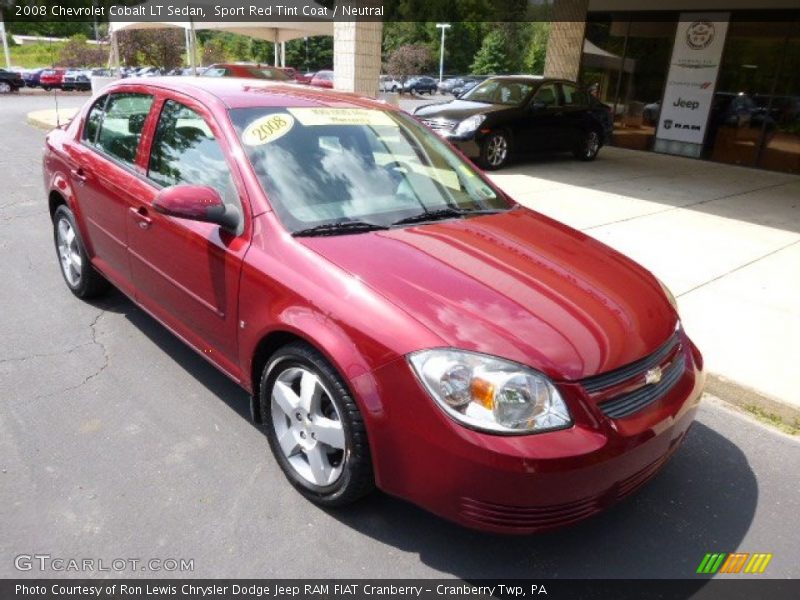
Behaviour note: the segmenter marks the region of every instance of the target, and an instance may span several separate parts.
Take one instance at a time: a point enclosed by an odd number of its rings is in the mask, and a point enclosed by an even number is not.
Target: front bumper
[[[704,383],[701,355],[686,337],[684,357],[687,366],[680,380],[665,396],[635,415],[615,421],[603,415],[577,382],[558,385],[573,414],[574,425],[568,429],[531,435],[501,436],[471,430],[450,419],[435,404],[412,373],[404,358],[353,381],[354,391],[367,409],[366,413],[377,483],[382,490],[413,502],[445,518],[476,529],[506,533],[533,533],[573,523],[600,512],[635,491],[659,471],[678,447],[693,421]]]

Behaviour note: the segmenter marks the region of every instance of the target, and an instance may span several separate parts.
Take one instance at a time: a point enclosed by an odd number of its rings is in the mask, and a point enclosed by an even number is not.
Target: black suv
[[[476,159],[485,169],[498,169],[506,165],[512,156],[541,151],[570,151],[579,159],[589,161],[594,159],[602,145],[610,139],[612,126],[607,107],[596,101],[573,82],[532,76],[492,76],[453,101],[418,107],[414,112],[415,117],[441,136],[457,146],[465,155]]]
[[[404,92],[421,94],[426,93],[433,95],[438,90],[438,80],[428,76],[417,76],[407,79],[403,85],[402,91]]]
[[[24,81],[19,73],[13,72],[0,68],[0,93],[7,93],[15,91],[25,86],[25,82]]]

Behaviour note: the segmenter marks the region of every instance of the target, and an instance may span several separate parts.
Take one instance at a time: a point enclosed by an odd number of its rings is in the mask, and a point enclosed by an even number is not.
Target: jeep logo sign
[[[706,132],[706,126],[713,98],[719,67],[728,27],[729,13],[683,12],[680,16],[676,31],[666,86],[663,97],[655,150],[673,152],[691,156],[699,156]]]
[[[672,105],[676,107],[686,108],[693,111],[698,109],[700,105],[700,102],[695,100],[685,100],[679,97]]]

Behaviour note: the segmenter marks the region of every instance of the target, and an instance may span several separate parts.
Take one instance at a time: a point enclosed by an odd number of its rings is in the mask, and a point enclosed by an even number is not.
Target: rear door
[[[580,143],[583,138],[592,118],[589,112],[589,94],[569,83],[560,83],[563,112],[563,133],[559,138],[560,149],[567,150],[572,150]]]
[[[527,109],[527,114],[521,123],[521,128],[523,132],[522,141],[522,151],[545,151],[557,149],[560,144],[558,138],[561,133],[561,128],[563,116],[563,110],[560,104],[560,97],[557,83],[551,82],[541,84],[534,94]]]
[[[80,143],[68,145],[67,152],[72,182],[87,231],[89,253],[98,268],[126,293],[132,296],[130,267],[127,252],[127,211],[141,184],[141,172],[136,163],[141,143],[143,128],[154,101],[153,95],[144,93],[118,92],[99,98],[90,109],[83,127]]]
[[[152,140],[146,160],[148,191],[129,212],[127,226],[131,267],[138,302],[232,376],[239,378],[237,338],[238,289],[242,260],[249,244],[249,208],[240,174],[231,159],[231,149],[218,124],[203,105],[191,98],[166,96],[159,102]],[[242,216],[243,228],[239,234],[228,233],[216,225],[162,215],[153,210],[152,203],[160,189],[182,183],[212,186],[219,192],[225,203],[235,206]]]

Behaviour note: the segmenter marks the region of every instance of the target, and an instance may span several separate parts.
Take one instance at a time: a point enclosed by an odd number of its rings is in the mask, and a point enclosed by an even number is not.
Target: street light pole
[[[444,50],[445,42],[445,31],[452,26],[448,23],[437,23],[436,26],[437,28],[441,29],[440,61],[439,83],[441,83],[443,79]]]

